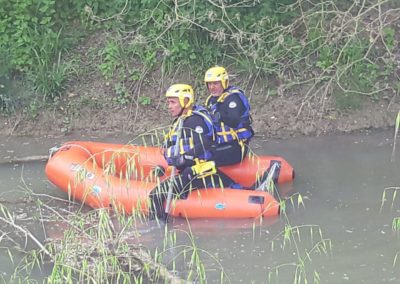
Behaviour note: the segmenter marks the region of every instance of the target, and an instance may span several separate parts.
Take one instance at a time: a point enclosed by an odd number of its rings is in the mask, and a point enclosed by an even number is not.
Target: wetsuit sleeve
[[[219,111],[221,119],[226,125],[230,127],[235,128],[238,126],[241,121],[241,117],[245,112],[246,110],[244,105],[239,95],[237,94],[230,94],[219,107]]]
[[[196,158],[205,153],[205,151],[210,149],[212,144],[211,138],[207,134],[209,130],[206,124],[200,116],[196,115],[189,116],[184,122],[184,131],[183,133],[184,139],[188,141],[191,136],[193,143],[193,148],[188,150],[184,155],[192,156]]]

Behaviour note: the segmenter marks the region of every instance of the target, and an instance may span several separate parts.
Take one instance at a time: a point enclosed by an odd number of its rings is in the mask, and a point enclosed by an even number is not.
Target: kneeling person
[[[164,141],[164,156],[169,166],[173,166],[179,171],[179,175],[174,178],[173,182],[165,181],[151,193],[151,198],[153,202],[154,210],[159,217],[163,216],[164,212],[164,202],[166,198],[169,187],[173,184],[173,192],[175,197],[184,199],[192,189],[198,189],[208,187],[223,187],[228,186],[233,182],[228,177],[218,172],[212,159],[212,155],[211,148],[214,142],[214,133],[212,121],[206,109],[194,104],[194,93],[192,87],[186,84],[174,84],[168,89],[166,93],[168,109],[172,117],[175,119]]]

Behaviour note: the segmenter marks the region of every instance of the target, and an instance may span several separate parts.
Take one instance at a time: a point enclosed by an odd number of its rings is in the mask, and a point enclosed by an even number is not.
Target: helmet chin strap
[[[184,112],[185,108],[182,107],[180,113],[179,111],[178,117],[182,116],[183,112]]]
[[[179,113],[178,117],[180,117],[185,111],[186,110],[190,107],[186,105],[190,104],[186,101],[185,104],[185,106],[182,106],[181,104],[181,111]]]

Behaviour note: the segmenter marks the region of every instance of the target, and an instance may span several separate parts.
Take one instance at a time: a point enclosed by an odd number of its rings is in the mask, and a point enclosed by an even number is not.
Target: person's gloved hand
[[[177,167],[181,167],[185,163],[185,159],[184,159],[183,155],[175,155],[177,156],[172,156],[167,158],[167,161],[168,165]]]

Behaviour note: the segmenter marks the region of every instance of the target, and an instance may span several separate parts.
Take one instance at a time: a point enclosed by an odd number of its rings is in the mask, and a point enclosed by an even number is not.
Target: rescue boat
[[[112,144],[84,141],[70,141],[53,150],[46,165],[45,171],[48,178],[55,186],[67,193],[71,199],[80,201],[93,208],[108,208],[126,214],[132,214],[136,213],[149,214],[150,210],[149,194],[161,182],[171,176],[172,168],[167,165],[160,148],[154,147],[132,145]],[[219,188],[208,188],[191,191],[186,199],[179,199],[171,201],[170,215],[175,217],[194,218],[251,218],[275,216],[279,214],[279,204],[271,194],[257,188],[263,186],[272,165],[276,164],[273,178],[278,184],[292,181],[294,177],[293,167],[283,158],[276,156],[252,156],[246,158],[239,164],[218,168],[245,189]]]

